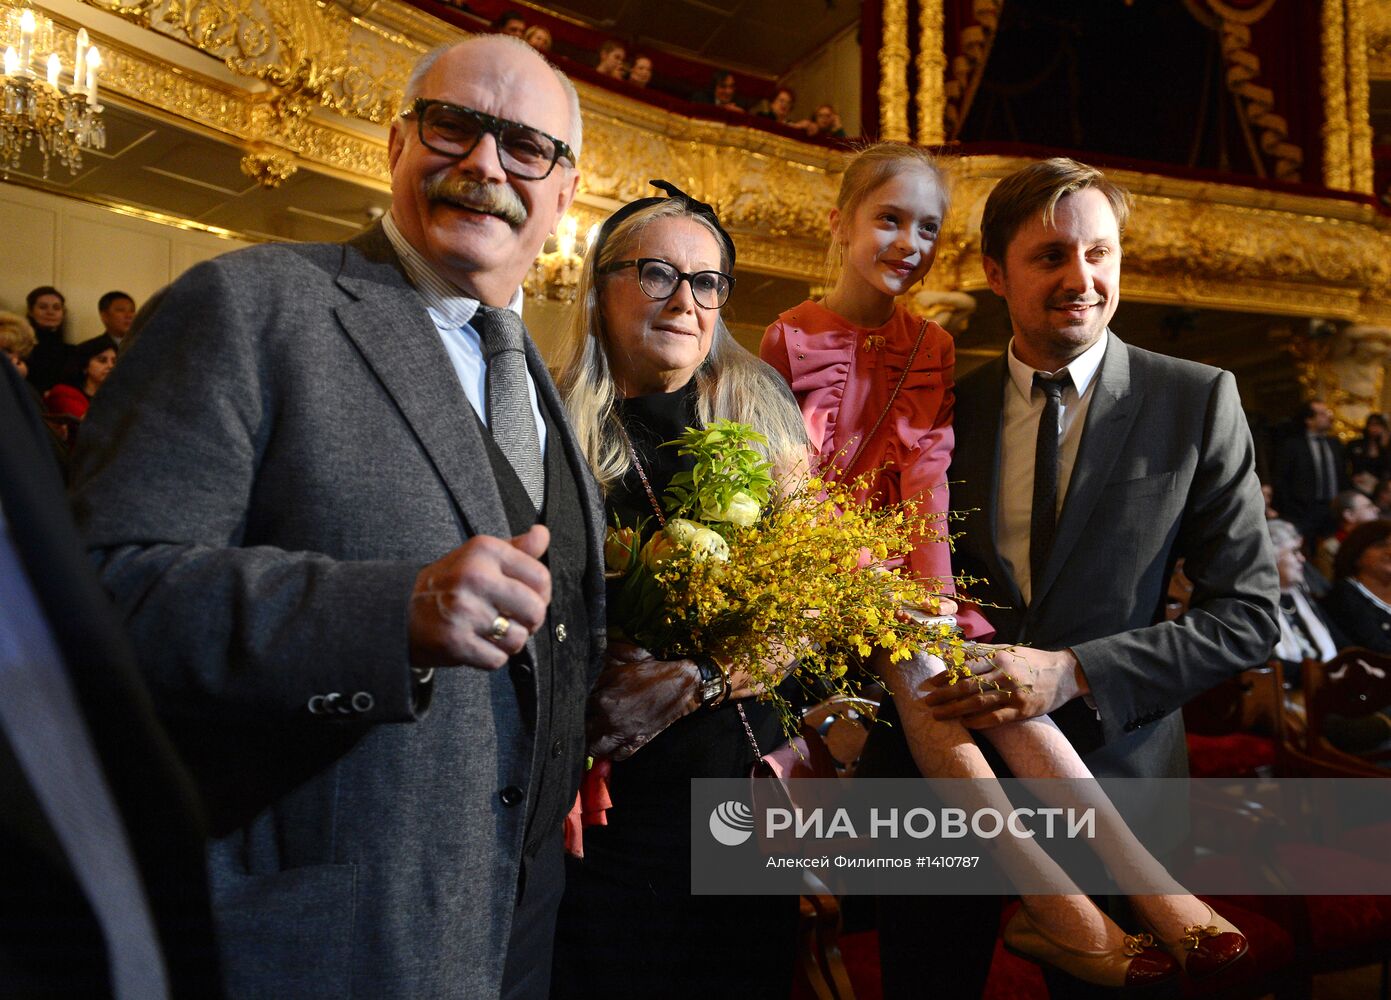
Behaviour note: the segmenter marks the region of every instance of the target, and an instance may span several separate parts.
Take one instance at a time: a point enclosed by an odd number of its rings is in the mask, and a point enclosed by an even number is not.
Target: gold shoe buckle
[[[1185,928],[1182,943],[1188,951],[1196,951],[1203,938],[1217,936],[1222,932],[1214,925],[1205,925],[1195,924]]]
[[[1124,935],[1122,952],[1125,957],[1137,957],[1146,949],[1154,947],[1154,941],[1151,935],[1145,931],[1140,933]]]

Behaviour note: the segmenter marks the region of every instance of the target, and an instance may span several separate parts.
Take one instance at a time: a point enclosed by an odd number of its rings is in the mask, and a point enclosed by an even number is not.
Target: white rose
[[[694,560],[699,561],[727,562],[729,557],[728,544],[719,534],[708,528],[700,528],[691,540],[688,547]]]
[[[761,509],[756,500],[744,491],[736,491],[725,506],[721,507],[713,501],[707,501],[703,506],[702,512],[708,520],[728,522],[743,527],[751,526],[759,517]]]
[[[667,537],[681,547],[688,547],[697,533],[706,530],[704,526],[694,521],[682,518],[675,518],[668,521],[664,529]]]

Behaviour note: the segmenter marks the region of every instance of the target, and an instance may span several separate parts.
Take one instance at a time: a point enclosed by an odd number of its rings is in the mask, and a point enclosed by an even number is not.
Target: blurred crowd
[[[39,286],[27,293],[25,315],[0,310],[0,349],[27,381],[61,454],[72,446],[92,400],[113,369],[136,316],[136,302],[130,294],[115,289],[102,295],[96,304],[104,332],[74,345],[66,337],[68,310],[65,294],[53,286]]]

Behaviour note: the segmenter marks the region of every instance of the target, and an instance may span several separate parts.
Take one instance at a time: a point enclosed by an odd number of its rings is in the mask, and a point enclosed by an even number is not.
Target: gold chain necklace
[[[621,434],[650,504],[661,526],[666,527],[666,518],[653,489],[634,444],[622,421],[621,417],[617,417],[617,426]]]

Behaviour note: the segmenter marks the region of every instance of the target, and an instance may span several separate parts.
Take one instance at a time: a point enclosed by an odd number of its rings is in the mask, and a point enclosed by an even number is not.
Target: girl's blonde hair
[[[894,176],[911,169],[924,169],[933,177],[942,194],[944,216],[949,207],[949,184],[947,176],[937,158],[924,148],[901,142],[883,141],[864,146],[852,159],[844,172],[835,204],[842,226],[850,219],[869,195]],[[845,241],[834,231],[828,247],[826,265],[826,287],[833,287],[843,267]]]
[[[602,271],[612,261],[634,257],[643,231],[658,219],[678,217],[692,219],[709,231],[721,250],[721,268],[727,271],[731,266],[723,239],[707,219],[689,210],[681,199],[669,198],[635,211],[586,254],[570,324],[565,358],[557,382],[575,433],[601,487],[607,490],[627,473],[632,464],[621,432],[610,355],[613,348],[605,331],[601,305],[602,286],[611,278]],[[716,419],[730,419],[751,425],[768,439],[765,456],[777,466],[791,467],[805,460],[808,444],[801,415],[791,391],[778,373],[737,343],[722,319],[717,317],[709,355],[696,371],[698,419],[705,425]]]

